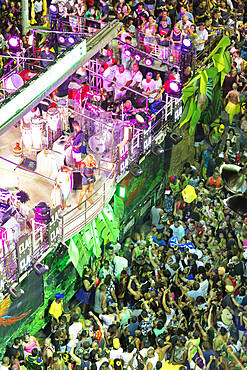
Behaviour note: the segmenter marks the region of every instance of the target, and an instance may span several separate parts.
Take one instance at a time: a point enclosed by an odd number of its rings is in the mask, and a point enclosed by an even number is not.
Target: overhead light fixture
[[[67,41],[70,46],[73,45],[76,41],[75,37],[71,36],[70,35],[67,39]]]
[[[50,16],[54,18],[54,17],[56,18],[59,14],[59,9],[57,5],[56,4],[52,4],[49,6]]]
[[[178,134],[172,133],[171,132],[170,138],[173,144],[176,145],[183,139],[183,136]]]
[[[65,37],[60,35],[58,38],[58,42],[63,45],[64,45],[66,41]]]
[[[169,88],[168,95],[172,97],[176,97],[176,98],[180,97],[181,93],[181,85],[178,81],[172,80],[171,80],[169,84]]]
[[[41,263],[37,261],[37,262],[34,263],[33,267],[36,274],[40,276],[41,275],[45,274],[49,269],[49,266],[45,265],[44,265]]]
[[[130,167],[130,172],[133,176],[137,178],[138,177],[142,175],[143,174],[143,170],[136,164],[132,165]]]
[[[140,62],[142,58],[143,57],[139,54],[135,54],[134,59],[138,62]]]
[[[7,290],[9,290],[10,298],[13,302],[14,302],[20,299],[25,293],[23,289],[18,289],[18,290],[12,287],[11,287]]]
[[[153,63],[152,59],[148,58],[146,58],[145,61],[145,65],[147,66],[151,66]]]
[[[60,241],[54,253],[55,255],[58,259],[62,259],[68,251],[68,246],[62,241]]]
[[[21,50],[21,41],[19,37],[17,36],[11,36],[8,40],[9,47],[9,51],[13,52],[17,52]]]
[[[151,149],[152,153],[156,155],[157,156],[159,156],[163,154],[165,150],[159,145],[156,143],[154,144],[153,144]]]

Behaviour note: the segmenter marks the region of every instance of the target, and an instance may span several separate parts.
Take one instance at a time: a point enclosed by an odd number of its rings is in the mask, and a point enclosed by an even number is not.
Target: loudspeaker
[[[229,190],[234,193],[236,193],[240,192],[244,184],[245,180],[245,176],[244,172],[246,172],[246,170],[239,166],[231,164],[223,164],[220,169],[221,176],[225,186]]]
[[[247,199],[244,195],[240,194],[236,194],[224,200],[223,201],[224,204],[229,208],[243,217],[246,217],[247,215]]]
[[[82,177],[80,171],[73,171],[72,174],[72,191],[81,190],[82,188]]]

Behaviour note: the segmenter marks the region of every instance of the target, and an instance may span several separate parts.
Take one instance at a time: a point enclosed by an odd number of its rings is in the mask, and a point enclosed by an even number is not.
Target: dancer
[[[73,135],[68,141],[72,146],[72,154],[75,164],[75,166],[79,165],[80,167],[81,159],[81,154],[84,153],[85,153],[85,146],[83,145],[84,139],[84,135],[78,122],[77,121],[73,121],[72,125],[75,131]]]
[[[91,197],[96,179],[94,175],[94,171],[96,168],[96,161],[95,157],[91,154],[88,154],[80,165],[82,178],[82,190],[79,197],[79,205],[78,209],[80,210],[83,197],[88,191],[88,200],[90,204],[93,204]]]
[[[230,125],[232,124],[234,115],[236,115],[240,113],[240,94],[237,90],[237,86],[238,87],[236,83],[234,83],[232,87],[233,87],[233,90],[229,91],[226,97],[226,100],[230,99],[229,100],[225,108],[225,110],[229,115],[229,121]]]

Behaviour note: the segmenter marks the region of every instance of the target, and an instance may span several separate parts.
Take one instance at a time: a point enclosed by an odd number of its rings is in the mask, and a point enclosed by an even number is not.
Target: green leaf
[[[212,60],[213,60],[215,66],[218,70],[220,73],[223,69],[224,71],[225,66],[224,61],[224,53],[218,53],[220,54],[216,54],[212,56]]]
[[[208,81],[206,94],[208,98],[208,99],[212,100],[213,96],[213,78],[209,78]]]
[[[227,73],[231,71],[231,63],[232,61],[230,53],[228,50],[226,50],[223,55],[224,60],[225,72]]]
[[[221,79],[221,87],[223,84],[225,79],[226,73],[223,69],[223,71],[221,71],[221,77],[220,75]]]
[[[206,71],[202,71],[201,73],[200,86],[200,93],[205,94],[206,92],[208,80],[208,76]]]
[[[193,108],[194,99],[192,97],[191,99],[187,101],[186,105],[188,105],[188,109],[187,114],[183,120],[180,124],[179,128],[180,127],[181,127],[190,120],[191,116],[192,116]],[[183,113],[182,116],[184,116]]]
[[[218,44],[215,48],[210,54],[204,61],[204,63],[208,60],[221,48],[224,50],[225,50],[225,48],[229,46],[231,42],[230,43],[230,39],[226,36],[223,36],[219,43]]]
[[[186,86],[182,91],[183,94],[182,99],[184,104],[185,104],[189,97],[190,97],[195,94],[195,93],[198,89],[198,87],[196,86]],[[200,74],[199,77],[200,79]]]
[[[69,255],[72,262],[75,267],[76,269],[79,261],[79,252],[77,247],[75,243],[74,242],[73,238],[70,239],[69,250]]]
[[[121,220],[124,214],[124,203],[123,199],[122,199],[115,194],[114,195],[114,216],[120,220]]]
[[[207,73],[208,78],[212,78],[213,77],[218,73],[218,69],[216,67],[213,67],[209,68],[205,68],[205,72]]]
[[[190,125],[189,134],[192,135],[196,126],[196,125],[198,122],[201,116],[201,110],[199,106],[196,106],[196,104],[194,104],[194,108],[192,116],[190,123]]]

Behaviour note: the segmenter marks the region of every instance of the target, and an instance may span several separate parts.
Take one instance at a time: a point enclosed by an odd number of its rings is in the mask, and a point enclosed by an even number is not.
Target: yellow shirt
[[[51,305],[49,310],[49,314],[53,315],[57,320],[62,314],[63,312],[63,305],[62,300],[60,303],[56,303],[56,301],[54,300]]]

